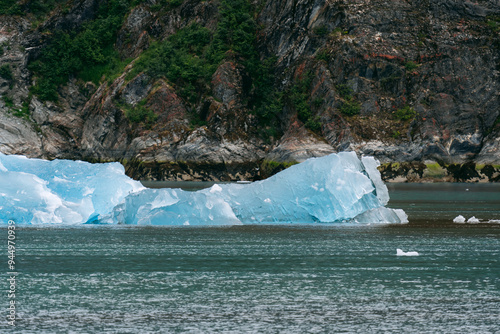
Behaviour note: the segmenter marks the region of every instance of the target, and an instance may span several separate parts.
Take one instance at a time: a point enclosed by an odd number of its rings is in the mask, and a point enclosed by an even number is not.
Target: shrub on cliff
[[[71,31],[59,31],[55,33],[48,44],[42,51],[40,57],[31,63],[29,67],[35,74],[37,78],[37,83],[33,90],[42,100],[57,101],[57,90],[59,86],[66,83],[70,76],[79,76],[86,80],[98,83],[103,74],[107,73],[117,61],[118,54],[113,47],[117,31],[121,26],[125,15],[128,11],[128,3],[120,0],[111,0],[102,4],[98,11],[96,19],[85,24],[79,32]]]
[[[416,116],[416,112],[413,108],[409,106],[406,106],[402,108],[397,110],[394,115],[397,119],[404,121],[410,120]]]
[[[0,67],[0,77],[8,81],[9,81],[13,80],[13,76],[12,71],[9,65],[5,64]]]
[[[143,123],[147,128],[151,128],[151,127],[157,119],[157,115],[152,111],[146,108],[145,103],[145,99],[136,105],[132,107],[124,106],[126,118],[127,117],[131,123]]]
[[[361,107],[360,103],[356,101],[346,101],[341,105],[340,110],[341,113],[348,116],[353,116],[359,114]]]
[[[171,82],[176,84],[181,96],[192,102],[196,101],[197,93],[202,92],[209,81],[214,71],[214,65],[208,62],[205,56],[211,37],[210,31],[196,23],[178,31],[178,32],[162,42],[153,43],[149,49],[145,51],[135,65],[133,70],[128,77],[129,79],[138,73],[144,71],[150,76],[154,78],[159,77],[165,77]]]

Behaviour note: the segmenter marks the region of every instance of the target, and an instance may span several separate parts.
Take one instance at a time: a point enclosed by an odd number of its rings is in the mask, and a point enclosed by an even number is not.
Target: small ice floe
[[[453,219],[454,224],[455,223],[465,223],[466,219],[461,215],[458,216]]]
[[[400,256],[419,256],[419,253],[415,251],[404,252],[403,250],[399,249],[397,249],[397,254],[395,255]]]
[[[456,223],[465,224],[463,223],[472,224],[478,224],[482,222],[477,218],[474,216],[473,216],[466,220],[466,218],[461,215],[459,215],[453,219],[453,222]]]
[[[474,217],[469,218],[467,221],[467,223],[474,224],[476,224],[480,223],[479,219],[477,219],[477,218],[473,216]]]

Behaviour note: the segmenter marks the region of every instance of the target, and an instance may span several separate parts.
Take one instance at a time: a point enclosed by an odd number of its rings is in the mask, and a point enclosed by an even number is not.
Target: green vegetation
[[[59,5],[68,3],[68,0],[29,0],[25,1],[11,0],[2,0],[0,3],[0,14],[13,15],[23,15],[32,14],[38,17],[42,17],[46,15],[52,11],[55,7]]]
[[[412,72],[418,68],[419,66],[418,64],[412,61],[408,61],[407,63],[406,61],[405,67],[408,72]]]
[[[436,163],[425,163],[426,169],[423,176],[428,177],[440,178],[445,177],[447,173],[445,168],[443,168],[440,164],[436,162]]]
[[[418,40],[418,46],[423,46],[426,38],[427,38],[427,34],[422,31],[420,31],[417,36]]]
[[[211,78],[217,67],[225,58],[228,51],[241,58],[243,64],[254,79],[261,76],[262,66],[259,61],[255,46],[256,26],[254,22],[250,5],[246,0],[239,0],[231,1],[225,0],[221,2],[219,23],[214,35],[206,28],[194,23],[183,29],[179,30],[176,34],[161,42],[154,43],[140,58],[134,65],[134,69],[128,77],[129,79],[142,71],[153,77],[165,77],[177,87],[183,97],[189,101],[195,102],[198,96],[205,92],[209,84]]]
[[[330,36],[347,35],[348,33],[348,31],[341,29],[343,28],[338,27],[334,29],[330,34]]]
[[[330,57],[329,53],[327,49],[321,49],[316,55],[316,59],[326,61],[324,62],[328,62],[330,58]]]
[[[319,133],[321,129],[321,124],[318,117],[315,117],[311,109],[310,105],[308,101],[309,94],[308,93],[313,77],[311,73],[307,73],[300,79],[287,91],[286,95],[290,103],[297,112],[298,119],[309,129],[314,132]]]
[[[29,101],[25,101],[22,105],[22,108],[17,110],[13,113],[14,116],[22,118],[29,119],[30,114],[29,107],[30,102]]]
[[[340,85],[336,85],[336,89],[339,95],[344,99],[348,101],[350,101],[352,98],[353,91],[352,88],[347,85],[343,84],[338,84]]]
[[[145,105],[147,100],[143,100],[138,103],[134,106],[130,108],[124,106],[126,118],[127,117],[131,123],[143,123],[147,128],[151,128],[154,123],[155,123],[157,119],[157,115],[152,111],[148,109]]]
[[[319,36],[323,36],[327,35],[328,31],[327,27],[323,25],[316,27],[313,30],[315,34]]]
[[[499,32],[500,30],[500,16],[488,16],[487,19],[487,24],[490,29],[494,32]]]
[[[215,69],[214,64],[210,64],[206,58],[206,53],[210,40],[210,31],[196,23],[194,23],[161,43],[154,43],[141,57],[134,66],[134,70],[126,77],[129,79],[133,77],[138,73],[143,71],[153,78],[165,77],[171,82],[175,84],[182,97],[192,102],[196,101],[198,94],[206,90],[205,87],[208,83]]]
[[[257,27],[253,15],[253,10],[248,0],[222,0],[219,10],[220,14],[219,22],[209,51],[208,57],[211,63],[219,64],[225,57],[225,53],[230,50],[243,58],[243,63],[250,73],[256,73],[258,65],[258,54],[255,47],[255,42]]]
[[[392,73],[391,76],[380,79],[380,83],[383,89],[384,88],[386,90],[390,90],[394,88],[394,86],[398,84],[398,83],[401,79],[400,73]]]
[[[22,11],[17,1],[18,0],[3,0],[1,1],[0,2],[0,15],[22,15]]]
[[[14,107],[14,103],[12,98],[6,95],[3,95],[2,98],[5,104],[5,106],[9,108],[13,108]]]
[[[393,130],[392,138],[397,139],[398,139],[402,136],[401,135],[400,131],[396,131],[398,130],[394,131]]]
[[[409,106],[406,106],[402,108],[397,110],[394,115],[395,117],[396,118],[400,120],[405,121],[412,119],[416,116],[416,112],[413,108]]]
[[[150,6],[151,10],[157,12],[161,10],[170,10],[179,6],[185,1],[183,0],[161,0],[156,3],[157,4]]]
[[[9,65],[5,64],[0,67],[0,77],[4,79],[4,80],[11,81],[13,80],[13,76],[12,71]]]
[[[279,162],[272,160],[264,160],[261,165],[260,169],[261,171],[261,175],[265,178],[273,175],[287,168],[296,164],[298,163],[296,162]]]
[[[134,65],[134,70],[127,76],[128,80],[143,71],[153,78],[164,77],[174,84],[178,93],[187,101],[194,103],[208,93],[211,78],[216,69],[228,56],[242,63],[251,79],[252,86],[247,89],[252,93],[248,105],[258,117],[262,125],[272,127],[264,130],[270,137],[276,132],[273,128],[277,117],[283,108],[282,94],[273,89],[274,79],[273,75],[276,58],[270,57],[261,62],[256,47],[256,41],[257,27],[255,22],[253,9],[248,0],[222,0],[219,11],[220,16],[217,28],[214,33],[196,23],[190,25],[163,41],[154,43],[145,51]]]
[[[79,32],[72,32],[59,31],[54,34],[50,42],[43,50],[39,58],[30,64],[30,68],[35,74],[37,78],[37,83],[32,91],[42,100],[57,101],[57,90],[59,86],[66,83],[71,76],[76,76],[82,79],[98,83],[103,75],[112,75],[123,68],[123,64],[119,59],[118,53],[113,47],[118,29],[122,24],[125,15],[128,11],[128,3],[120,0],[110,0],[101,5],[98,11],[96,20],[85,23]]]
[[[212,31],[196,23],[190,24],[165,40],[153,42],[148,50],[144,51],[137,61],[126,79],[129,80],[140,72],[144,72],[154,79],[165,78],[174,85],[178,94],[190,103],[196,103],[204,96],[210,93],[210,82],[213,74],[219,65],[228,58],[243,65],[250,80],[246,81],[244,88],[248,96],[248,106],[252,112],[256,114],[266,133],[272,135],[277,133],[278,117],[283,108],[282,94],[274,89],[274,72],[276,57],[261,60],[256,48],[257,26],[254,19],[255,9],[249,0],[220,0],[219,17],[216,29]],[[109,0],[102,3],[94,20],[86,22],[78,31],[58,31],[49,36],[49,40],[37,59],[30,62],[29,67],[34,74],[35,84],[31,91],[44,101],[57,101],[59,87],[67,83],[70,78],[76,78],[98,84],[104,80],[113,81],[131,60],[121,60],[118,53],[113,46],[116,40],[116,35],[131,7],[144,0]],[[167,11],[182,4],[183,0],[161,0],[153,10]],[[145,112],[139,109],[128,112],[131,120],[145,118],[147,123],[149,118]],[[50,0],[50,3],[58,3],[62,0]]]
[[[12,112],[14,116],[22,118],[29,119],[30,114],[29,107],[31,100],[31,93],[28,97],[28,100],[22,103],[22,107],[20,109],[16,109],[12,97],[5,95],[2,96],[2,100],[4,101],[5,105],[9,110],[9,112]]]
[[[359,114],[361,109],[361,106],[359,102],[355,101],[346,101],[341,105],[340,110],[340,112],[345,115],[349,116],[353,116]]]
[[[353,94],[354,92],[351,87],[345,84],[336,84],[336,89],[341,98],[345,100],[342,104],[340,108],[340,112],[345,115],[350,116],[358,115],[361,109],[361,106],[359,102],[353,100]]]

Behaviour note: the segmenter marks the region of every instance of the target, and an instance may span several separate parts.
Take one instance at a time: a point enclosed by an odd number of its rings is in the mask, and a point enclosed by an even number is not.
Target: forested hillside
[[[23,154],[32,157],[81,159],[89,161],[122,161],[131,177],[145,179],[178,180],[221,180],[260,179],[307,158],[340,151],[355,151],[361,155],[373,155],[383,163],[382,174],[387,179],[406,181],[433,179],[452,181],[500,180],[500,6],[497,1],[425,0],[418,1],[236,0],[203,1],[199,0],[0,0],[0,151],[9,154]]]

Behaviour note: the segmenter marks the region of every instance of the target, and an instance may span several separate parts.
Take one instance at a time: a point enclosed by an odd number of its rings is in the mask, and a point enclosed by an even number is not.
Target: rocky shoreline
[[[282,163],[267,160],[260,163],[256,162],[252,164],[196,164],[179,162],[175,163],[166,162],[162,163],[155,162],[149,163],[138,161],[120,161],[125,167],[127,175],[137,180],[152,181],[215,181],[219,182],[238,181],[255,181],[264,179],[287,168],[296,163]],[[385,163],[378,167],[383,181],[388,182],[430,183],[445,182],[468,182],[473,183],[500,182],[500,165],[477,165],[471,162],[463,164],[449,164],[426,161],[425,163],[417,162],[403,162]]]

